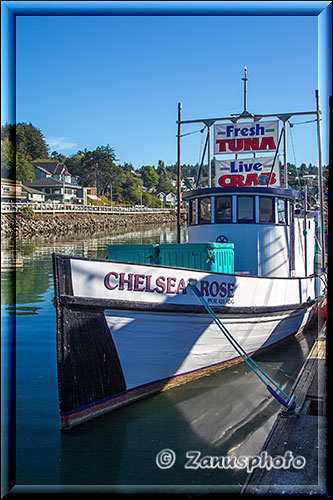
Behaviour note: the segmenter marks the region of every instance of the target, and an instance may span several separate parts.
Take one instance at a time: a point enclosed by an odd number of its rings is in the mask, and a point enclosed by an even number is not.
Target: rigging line
[[[293,154],[295,163],[295,167],[297,176],[298,185],[300,190],[301,190],[300,178],[298,170],[296,158],[294,145],[292,131],[291,132],[291,128],[293,125],[289,122],[288,122],[290,126],[290,135],[292,147]]]
[[[184,134],[183,134],[179,137],[184,137],[190,135],[200,132],[203,133],[204,129],[205,128],[201,129],[191,132]]]
[[[302,122],[290,123],[289,121],[290,126],[292,127],[296,125],[310,123],[316,122],[317,120],[318,119],[313,119],[315,120],[311,120]]]
[[[207,135],[205,144],[204,149],[200,166],[198,173],[196,184],[196,188],[198,188],[198,187],[200,180],[201,173],[203,165],[205,155],[208,142],[209,136],[208,132],[207,130]]]
[[[275,153],[273,162],[270,173],[267,184],[267,186],[268,188],[272,177],[272,176],[275,164],[276,159],[278,154],[280,144],[282,137],[285,133],[285,129],[283,128],[282,128],[278,142],[277,148]]]
[[[203,296],[197,287],[194,283],[194,280],[189,280],[189,285],[194,292],[196,294],[203,305],[215,322],[224,335],[238,353],[258,377],[266,386],[267,390],[283,405],[288,408],[294,409],[296,405],[294,398],[290,398],[258,365],[248,354],[232,335],[230,333],[216,315],[210,306],[205,300]],[[268,379],[289,401],[287,404],[266,382],[257,371],[256,369],[258,369],[262,375]]]

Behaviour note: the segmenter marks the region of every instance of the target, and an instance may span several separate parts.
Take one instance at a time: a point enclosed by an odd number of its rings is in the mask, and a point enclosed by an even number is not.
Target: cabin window
[[[196,224],[196,201],[197,200],[193,199],[189,201],[189,224],[191,225]]]
[[[260,196],[259,201],[259,222],[262,223],[274,223],[274,199],[271,197]]]
[[[210,223],[211,221],[211,199],[209,198],[199,198],[199,223]]]
[[[230,196],[225,196],[221,197],[216,197],[216,215],[215,222],[231,222],[232,220],[232,197]]]
[[[286,224],[287,223],[286,216],[286,200],[281,198],[279,198],[277,202],[278,210],[278,223],[282,224]]]
[[[237,211],[237,218],[238,222],[253,222],[254,220],[254,198],[250,196],[238,196],[237,203],[238,208]]]

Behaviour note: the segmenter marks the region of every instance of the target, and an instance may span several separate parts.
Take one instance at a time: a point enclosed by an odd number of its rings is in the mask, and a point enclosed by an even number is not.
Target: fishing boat
[[[178,241],[174,244],[148,245],[109,245],[107,260],[53,254],[57,332],[58,385],[61,428],[66,429],[152,394],[189,381],[245,359],[217,326],[220,321],[238,345],[250,355],[301,331],[318,314],[326,293],[326,268],[325,251],[321,252],[321,268],[315,268],[317,222],[323,219],[323,195],[321,171],[319,93],[316,94],[317,111],[262,115],[253,115],[247,111],[246,95],[247,75],[245,71],[244,86],[244,111],[227,117],[183,121],[181,117],[181,104],[178,105]],[[293,115],[316,114],[319,146],[319,183],[320,211],[309,213],[305,195],[288,187],[286,152],[286,124]],[[180,243],[181,189],[180,155],[181,125],[201,122],[208,129],[201,167],[208,146],[208,186],[200,188],[200,174],[195,188],[182,193],[182,201],[188,204],[188,243]],[[214,127],[215,185],[211,183],[211,127]],[[284,146],[284,161],[281,169],[278,157],[281,141]],[[198,298],[203,299],[210,309],[211,315]],[[321,249],[325,248],[321,229]]]

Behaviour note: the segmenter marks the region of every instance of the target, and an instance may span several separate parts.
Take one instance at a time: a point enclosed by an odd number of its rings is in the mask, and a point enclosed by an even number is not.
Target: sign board
[[[228,154],[233,153],[238,154],[252,152],[275,152],[277,148],[278,138],[278,120],[274,121],[255,122],[218,124],[214,124],[214,154]]]
[[[256,186],[267,185],[274,160],[274,156],[271,157],[260,157],[247,159],[223,160],[225,161],[215,160],[215,185],[219,187]],[[270,182],[270,187],[280,187],[280,171],[278,158],[277,156]]]

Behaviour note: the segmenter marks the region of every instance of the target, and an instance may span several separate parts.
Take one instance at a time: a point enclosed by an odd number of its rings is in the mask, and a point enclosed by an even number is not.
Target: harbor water
[[[3,260],[6,264],[1,273],[2,327],[4,346],[8,344],[15,332],[16,406],[16,448],[15,463],[16,485],[21,485],[21,491],[82,491],[100,492],[171,491],[183,492],[200,491],[240,491],[248,473],[246,468],[236,467],[231,458],[257,456],[281,407],[244,362],[211,375],[136,402],[66,431],[60,431],[57,385],[56,348],[56,315],[52,300],[54,296],[52,265],[52,252],[95,258],[106,258],[107,244],[150,243],[176,243],[176,226],[150,227],[128,234],[67,236],[66,240],[38,239],[12,244],[8,241],[3,245]],[[286,391],[290,389],[312,346],[317,332],[317,325],[315,320],[302,336],[289,338],[268,351],[255,355],[256,362]],[[186,241],[186,229],[183,229],[182,241]],[[2,380],[4,386],[10,381]]]

